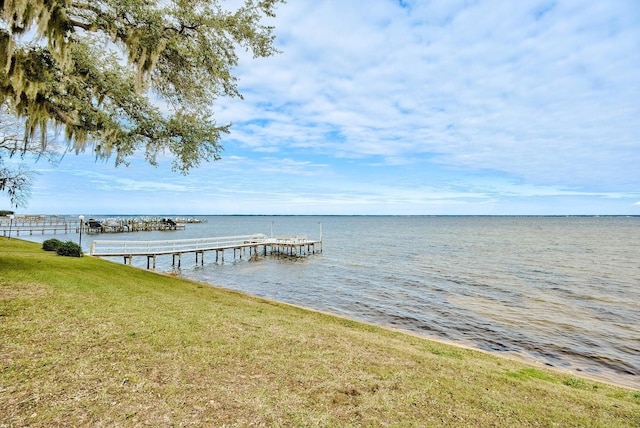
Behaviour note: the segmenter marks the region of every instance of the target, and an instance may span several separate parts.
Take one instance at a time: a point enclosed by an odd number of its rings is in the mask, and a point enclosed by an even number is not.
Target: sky
[[[142,156],[134,156],[129,167],[114,167],[114,160],[96,161],[92,154],[67,154],[56,166],[42,160],[29,165],[37,171],[28,206],[15,212],[35,214],[153,214],[486,215],[640,215],[640,0],[476,0],[291,0],[278,8],[277,17],[267,22],[275,26],[277,56],[255,60],[245,54],[235,70],[244,99],[220,99],[212,101],[218,124],[233,122],[231,133],[223,138],[222,160],[202,164],[186,176],[171,171],[171,160],[165,157],[158,168],[147,165]],[[1,195],[0,208],[8,208],[8,199]]]

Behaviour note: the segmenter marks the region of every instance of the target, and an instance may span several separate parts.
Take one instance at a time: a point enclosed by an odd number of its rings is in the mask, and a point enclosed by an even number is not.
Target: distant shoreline
[[[83,214],[86,218],[87,216],[104,217],[418,217],[451,218],[640,218],[640,214],[558,214],[540,215],[534,214],[492,215],[445,215],[439,214],[435,215],[427,214],[200,214],[186,213],[178,214],[174,213],[148,214],[143,214],[137,213],[131,214],[115,213],[111,214],[99,213],[97,214]],[[44,214],[20,213],[14,216],[34,216],[67,217],[76,217],[81,214]]]

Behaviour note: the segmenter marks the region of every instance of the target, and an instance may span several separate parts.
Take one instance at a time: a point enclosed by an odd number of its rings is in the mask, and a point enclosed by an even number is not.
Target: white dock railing
[[[90,250],[91,255],[100,257],[117,256],[151,255],[174,254],[247,247],[257,245],[274,244],[280,241],[274,238],[268,238],[263,234],[248,235],[221,237],[168,240],[144,241],[102,240],[95,240],[91,243]]]

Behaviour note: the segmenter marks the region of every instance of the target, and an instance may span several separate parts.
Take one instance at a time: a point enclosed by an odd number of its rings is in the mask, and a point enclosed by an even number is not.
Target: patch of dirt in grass
[[[26,299],[44,297],[48,295],[50,291],[48,287],[41,284],[34,283],[18,284],[0,284],[0,300],[11,300],[21,298]]]

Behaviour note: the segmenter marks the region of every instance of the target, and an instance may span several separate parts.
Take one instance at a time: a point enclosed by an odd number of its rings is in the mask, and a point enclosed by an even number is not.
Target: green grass
[[[505,426],[546,426],[640,427],[640,395],[637,391],[620,388],[470,350],[451,346],[349,320],[88,257],[70,258],[42,251],[38,244],[0,238],[0,353],[3,362],[0,377],[0,426],[353,426]]]

